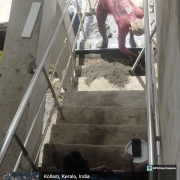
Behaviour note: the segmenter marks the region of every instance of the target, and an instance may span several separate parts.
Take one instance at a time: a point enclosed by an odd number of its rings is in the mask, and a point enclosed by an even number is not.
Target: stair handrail
[[[157,165],[158,163],[160,150],[159,149],[160,147],[158,143],[160,143],[160,136],[159,121],[158,106],[157,91],[155,77],[155,70],[154,63],[153,50],[151,38],[150,24],[149,17],[149,0],[144,0],[144,9],[145,17],[144,15],[145,23],[145,58],[146,80],[146,99],[147,113],[148,139],[148,164],[151,165]],[[154,179],[155,174],[151,173],[149,173],[150,177],[150,180]]]

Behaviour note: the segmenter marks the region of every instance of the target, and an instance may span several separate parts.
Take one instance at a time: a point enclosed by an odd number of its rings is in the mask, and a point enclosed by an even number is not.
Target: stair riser
[[[124,153],[125,149],[125,146],[92,146],[74,145],[70,145],[46,144],[44,150],[43,162],[42,166],[45,167],[53,167],[55,166],[53,162],[51,154],[56,148],[60,149],[63,153],[69,153],[74,150],[81,152],[87,160],[89,164],[90,169],[91,168],[103,165],[107,165],[113,169],[115,170],[124,169],[124,163],[121,157],[121,154]]]
[[[65,93],[63,103],[64,106],[110,106],[129,107],[137,107],[146,106],[145,94],[144,91],[121,91],[115,92],[117,91],[103,92],[105,91],[101,92],[71,92]]]
[[[111,91],[128,90],[144,90],[145,88],[145,77],[140,77],[141,76],[137,77],[129,77],[129,83],[125,84],[124,87],[119,87],[109,82],[109,80],[102,77],[97,79],[88,78],[88,77],[73,78],[72,82],[68,83],[68,91]]]
[[[97,124],[104,125],[102,124],[117,125],[145,125],[147,124],[147,120],[146,107],[123,108],[117,107],[102,107],[96,106],[98,107],[62,107],[62,111],[65,118],[64,120],[62,119],[59,113],[58,114],[57,123],[60,124]]]

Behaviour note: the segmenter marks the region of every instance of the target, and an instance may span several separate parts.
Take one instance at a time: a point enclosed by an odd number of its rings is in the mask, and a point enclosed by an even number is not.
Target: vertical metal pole
[[[36,170],[37,172],[37,169],[35,165],[31,159],[26,149],[20,139],[16,133],[15,132],[14,137],[18,144],[21,149],[22,150],[25,157],[35,172]]]
[[[149,150],[148,154],[149,160],[149,165],[153,165],[156,164],[156,153],[154,152],[155,150],[155,139],[154,124],[154,120],[152,114],[151,102],[152,86],[151,87],[152,81],[151,64],[151,44],[150,40],[149,21],[149,5],[148,0],[144,0],[144,4],[145,20],[145,40],[146,44],[145,48],[146,64],[146,83],[147,91],[146,89],[147,95],[147,110],[148,128],[148,146],[149,146],[148,150]],[[152,177],[150,177],[150,180],[153,180]]]
[[[83,24],[81,15],[81,11],[79,5],[78,0],[76,0],[77,8],[78,15],[80,23],[81,29],[83,34],[84,40],[85,38],[85,33]]]

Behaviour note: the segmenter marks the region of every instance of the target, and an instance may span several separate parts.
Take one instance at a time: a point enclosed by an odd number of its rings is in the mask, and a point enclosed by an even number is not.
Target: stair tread
[[[147,137],[147,127],[144,125],[114,125],[95,125],[75,124],[64,124],[56,125],[56,124],[52,126],[51,136],[50,139],[50,143],[69,144],[81,144],[102,145],[126,145],[134,138],[139,138],[146,141]]]
[[[68,86],[68,91],[111,91],[128,90],[144,90],[146,85],[145,84],[145,76],[135,76],[133,77],[129,76],[128,79],[129,79],[129,83],[125,85],[123,86],[125,87],[118,87],[118,86],[113,84],[109,82],[109,80],[102,77],[95,79],[90,78],[86,77],[73,78],[72,81],[72,85],[70,82]]]
[[[114,106],[127,107],[142,106],[146,106],[145,90],[136,90],[124,91],[120,90],[122,91],[94,91],[90,92],[86,91],[77,92],[73,91],[71,92],[67,92],[64,94],[63,105],[66,106],[70,105],[71,106]]]

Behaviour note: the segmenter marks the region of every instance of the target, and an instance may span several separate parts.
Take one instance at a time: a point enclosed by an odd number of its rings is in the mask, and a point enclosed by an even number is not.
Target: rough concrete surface
[[[123,170],[124,168],[124,163],[121,157],[121,154],[124,153],[125,149],[125,146],[120,145],[118,146],[102,146],[82,145],[77,144],[79,145],[52,144],[46,144],[44,148],[43,167],[53,167],[55,166],[52,160],[51,153],[52,153],[54,149],[58,148],[62,150],[61,151],[65,153],[69,153],[73,150],[79,151],[80,152],[85,156],[89,164],[90,168],[97,167],[97,166],[106,165],[110,166],[113,170]]]
[[[143,125],[147,123],[146,107],[120,108],[121,107],[111,106],[106,106],[108,107],[100,106],[96,106],[84,107],[80,106],[76,107],[68,106],[63,106],[62,108],[63,116],[66,118],[61,120],[59,112],[58,115],[57,124],[93,124],[120,125]]]
[[[34,1],[32,0],[20,1],[22,0],[13,0],[7,31],[6,36],[5,44],[3,53],[3,57],[0,64],[0,73],[2,74],[0,78],[0,124],[1,122],[0,131],[0,142],[1,144],[6,133],[18,107],[27,88],[32,77],[32,74],[29,73],[28,69],[31,63],[35,62],[38,43],[39,37],[39,33],[41,22],[41,10],[38,16],[31,38],[27,39],[25,38],[21,38],[21,36],[27,17],[31,6]],[[7,171],[12,171],[18,156],[20,152],[20,150],[15,141],[10,148],[5,159],[0,171],[2,172]],[[26,123],[28,118],[28,110],[26,110],[22,119],[16,132],[20,137],[23,142],[28,127]],[[38,2],[42,2],[42,0],[38,0]]]
[[[145,76],[136,76],[132,77],[130,76],[128,77],[129,82],[122,87],[117,86],[109,83],[108,79],[103,78],[105,77],[99,77],[98,79],[94,79],[90,84],[86,83],[89,82],[89,78],[87,77],[85,77],[73,78],[71,83],[69,83],[68,87],[68,91],[111,91],[128,90],[145,90],[146,85],[145,82]]]
[[[103,91],[81,92],[73,92],[75,91],[70,92],[66,92],[64,95],[63,105],[66,106],[114,106],[127,107],[146,106],[146,104],[145,91],[135,91],[132,90],[128,91]]]
[[[161,139],[161,163],[164,165],[170,164],[177,165],[177,179],[180,179],[180,129],[179,131],[180,123],[180,87],[180,23],[179,19],[180,15],[180,1],[178,0],[171,1],[165,0],[158,0],[157,3],[157,36],[158,48],[158,70],[159,100],[159,113],[160,117]],[[166,174],[162,179],[166,180],[173,179],[170,174]]]
[[[138,138],[147,141],[146,136],[147,138],[147,126],[143,125],[134,125],[136,126],[130,125],[85,125],[77,124],[79,125],[73,124],[61,124],[57,125],[53,125],[50,139],[50,143],[65,144],[80,144],[101,145],[126,145],[134,138]]]

